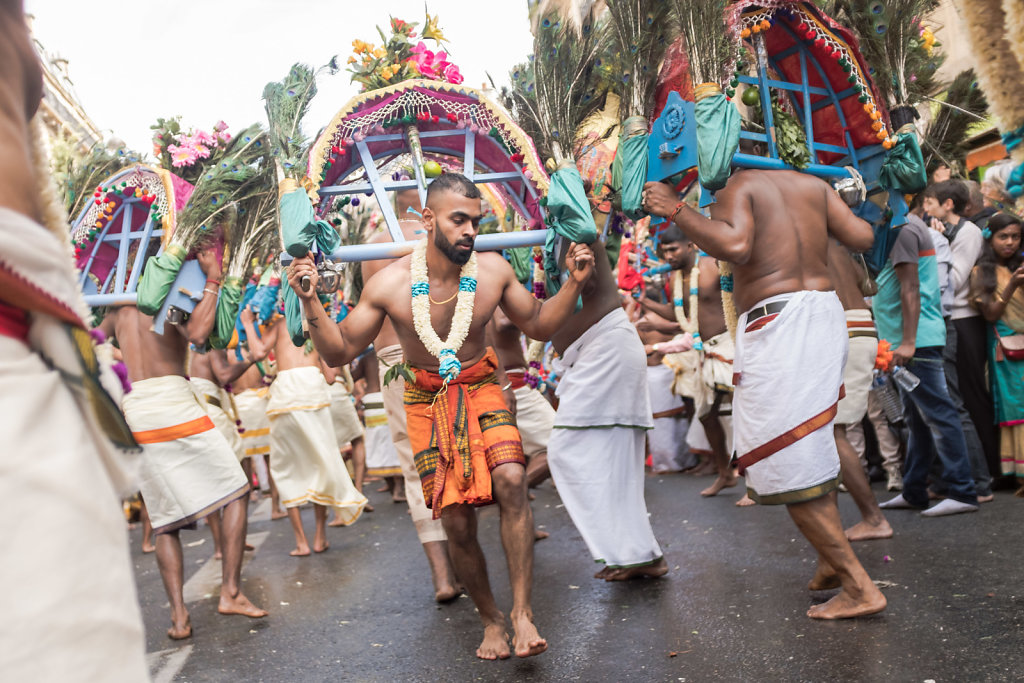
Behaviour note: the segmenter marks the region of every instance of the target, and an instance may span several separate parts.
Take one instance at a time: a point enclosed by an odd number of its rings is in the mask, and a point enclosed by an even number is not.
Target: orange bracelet
[[[682,208],[685,204],[685,201],[680,201],[675,207],[671,214],[669,216],[667,220],[670,222],[674,222],[677,215]]]

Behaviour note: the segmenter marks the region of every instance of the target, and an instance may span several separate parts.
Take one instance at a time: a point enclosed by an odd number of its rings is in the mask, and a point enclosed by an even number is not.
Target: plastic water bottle
[[[892,372],[892,378],[901,390],[908,392],[914,391],[920,383],[920,379],[906,368],[900,367],[896,367]]]

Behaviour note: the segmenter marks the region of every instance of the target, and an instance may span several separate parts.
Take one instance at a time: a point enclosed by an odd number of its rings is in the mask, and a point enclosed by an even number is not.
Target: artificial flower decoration
[[[416,23],[390,18],[391,37],[387,37],[378,27],[378,31],[385,42],[382,47],[359,40],[353,40],[353,54],[347,61],[353,81],[361,83],[364,91],[386,87],[413,78],[423,78],[461,84],[463,77],[458,67],[449,61],[446,51],[432,52],[422,40],[414,43]],[[438,18],[428,14],[422,38],[435,41],[439,46],[445,39],[438,23]]]

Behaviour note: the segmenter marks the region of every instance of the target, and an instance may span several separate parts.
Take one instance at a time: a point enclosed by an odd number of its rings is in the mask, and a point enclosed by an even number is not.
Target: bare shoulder
[[[494,279],[499,275],[506,275],[512,270],[510,265],[498,252],[477,252],[478,269],[487,274],[488,278]]]

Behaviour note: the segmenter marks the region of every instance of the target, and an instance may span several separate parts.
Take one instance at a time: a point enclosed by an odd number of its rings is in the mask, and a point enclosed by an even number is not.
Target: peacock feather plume
[[[92,199],[92,193],[105,180],[123,168],[138,161],[137,155],[120,150],[112,151],[97,143],[84,157],[75,154],[55,155],[54,179],[67,213],[71,220],[75,220]]]
[[[316,70],[302,63],[295,63],[282,81],[266,83],[263,93],[269,128],[268,133],[271,153],[280,165],[283,176],[300,180],[305,172],[310,145],[309,139],[302,133],[301,124],[317,91],[316,78],[323,70],[335,74],[338,69],[335,57],[326,65]]]
[[[735,61],[735,55],[738,48],[736,40],[727,26],[726,13],[729,4],[729,0],[672,0],[673,10],[685,43],[692,83],[694,86],[704,83],[716,83],[720,85],[726,81],[727,71]]]
[[[922,139],[922,150],[929,173],[940,164],[948,167],[957,175],[963,175],[968,146],[969,132],[973,125],[985,120],[988,112],[988,104],[985,96],[978,84],[976,75],[972,68],[959,73],[946,90],[944,97],[932,100],[933,116]]]
[[[615,58],[620,76],[614,89],[620,98],[620,119],[632,116],[650,116],[652,108],[660,64],[667,48],[674,37],[674,27],[670,20],[671,8],[670,4],[661,0],[607,0],[609,20],[609,30],[614,39]]]

